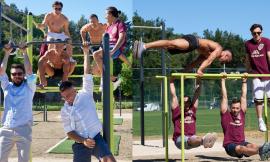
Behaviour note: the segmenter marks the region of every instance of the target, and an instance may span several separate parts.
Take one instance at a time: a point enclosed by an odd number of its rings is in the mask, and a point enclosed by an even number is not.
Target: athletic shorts
[[[122,50],[118,49],[112,56],[112,59],[116,59],[122,54]],[[115,45],[110,45],[110,50],[112,50],[113,49]]]
[[[100,133],[94,137],[95,143],[95,147],[93,148],[89,148],[85,146],[81,143],[77,143],[75,142],[72,146],[73,154],[74,152],[73,162],[91,162],[91,156],[94,155],[97,159],[101,160],[103,157],[112,155],[111,150],[110,152],[109,147],[108,145],[100,134]]]
[[[176,49],[168,49],[168,52],[173,55],[173,54],[186,53],[190,52],[198,48],[199,48],[199,43],[198,38],[193,35],[189,35],[191,34],[187,35],[183,35],[181,38],[181,39],[185,39],[189,44],[189,45],[188,49],[184,50]]]
[[[195,135],[191,136],[184,136],[184,146],[185,144],[184,148],[188,150],[193,148],[197,148],[188,144],[188,140],[191,138],[197,138],[197,136]],[[175,142],[175,146],[179,149],[183,148],[181,147],[182,145],[181,146],[182,142],[181,144],[182,138],[180,135],[179,137],[177,137],[176,141],[173,142]]]
[[[259,101],[263,101],[264,99],[264,94],[266,94],[268,99],[269,97],[270,99],[270,80],[260,80],[259,78],[255,78],[254,80],[253,78],[253,95],[255,102],[256,100]]]
[[[54,75],[51,77],[62,77],[63,75],[63,68],[59,69],[54,69]]]
[[[91,45],[90,50],[92,54],[96,51],[100,49],[100,46],[92,46]]]
[[[233,157],[235,157],[242,158],[243,156],[248,157],[250,156],[243,154],[237,154],[235,148],[236,150],[236,146],[240,145],[242,146],[246,146],[251,143],[247,142],[242,142],[241,144],[237,144],[231,143],[227,145],[224,147],[226,151],[227,154]]]

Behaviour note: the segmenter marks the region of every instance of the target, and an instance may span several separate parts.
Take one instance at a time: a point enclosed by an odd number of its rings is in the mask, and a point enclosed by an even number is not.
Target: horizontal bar
[[[224,77],[234,79],[239,79],[243,77],[251,78],[264,77],[270,77],[270,74],[246,74],[248,75],[240,74],[225,74],[227,75],[221,74],[210,74],[204,73],[206,74],[202,74],[204,75],[200,77],[203,78],[220,78]],[[172,76],[180,77],[183,76],[186,78],[195,78],[199,75],[195,73],[172,73]]]
[[[133,28],[146,29],[162,29],[162,26],[157,27],[151,26],[130,26]]]
[[[168,76],[154,76],[158,79],[163,79],[167,77]]]
[[[7,16],[3,13],[1,13],[2,17],[4,18],[18,27],[22,29],[26,32],[28,32],[28,30],[20,24],[16,22]]]

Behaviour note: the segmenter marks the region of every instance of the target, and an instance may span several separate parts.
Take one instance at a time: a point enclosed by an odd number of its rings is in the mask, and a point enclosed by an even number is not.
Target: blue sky
[[[106,8],[110,6],[114,6],[119,10],[123,11],[128,16],[129,20],[131,20],[133,12],[132,11],[132,0],[60,0],[64,5],[62,13],[67,16],[70,20],[74,20],[76,23],[83,14],[86,18],[88,18],[90,14],[94,13],[98,15],[100,22],[105,22],[105,21],[104,17]],[[36,15],[37,15],[45,13],[52,11],[52,3],[56,0],[5,0],[6,4],[15,3],[18,8],[22,10],[26,8],[31,12]]]
[[[238,34],[245,39],[251,38],[249,30],[250,26],[254,23],[260,23],[264,26],[263,36],[270,38],[270,1],[268,0],[211,0],[202,0],[204,1],[196,0],[74,0],[61,0],[64,4],[63,13],[71,20],[77,21],[82,15],[88,16],[92,13],[96,13],[99,17],[101,22],[105,22],[104,15],[106,7],[113,5],[128,15],[129,20],[130,20],[134,11],[137,11],[139,15],[146,19],[155,19],[159,17],[165,20],[166,26],[174,28],[176,33],[182,33],[186,34],[195,32],[202,36],[203,30],[207,29],[211,30],[215,30],[218,28],[222,30],[226,30],[233,33]],[[19,9],[23,9],[27,7],[30,11],[36,14],[46,13],[52,10],[51,5],[55,0],[5,0],[7,4],[15,3]]]
[[[212,30],[216,30],[217,28],[238,34],[245,39],[250,39],[251,37],[249,29],[253,23],[259,23],[263,25],[264,30],[263,36],[270,38],[270,0],[157,0],[153,1],[149,0],[133,0],[133,10],[138,12],[139,15],[146,19],[155,19],[158,17],[164,19],[167,27],[173,27],[176,33],[182,33],[186,34],[195,32],[202,36],[203,30],[208,29]]]

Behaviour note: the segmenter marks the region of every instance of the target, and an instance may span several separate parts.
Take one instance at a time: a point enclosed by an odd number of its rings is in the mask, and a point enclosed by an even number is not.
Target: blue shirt
[[[15,86],[11,81],[10,83],[7,75],[6,73],[2,75],[0,75],[1,86],[4,93],[4,113],[2,119],[2,123],[4,128],[16,128],[16,127],[28,124],[32,124],[33,118],[32,113],[32,109],[33,99],[36,88],[36,75],[34,74],[26,76],[26,81],[23,82],[19,87]]]

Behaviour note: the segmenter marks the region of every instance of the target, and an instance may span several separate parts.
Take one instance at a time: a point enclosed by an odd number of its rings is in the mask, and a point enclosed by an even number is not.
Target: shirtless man
[[[160,40],[148,43],[144,43],[139,41],[135,41],[134,43],[133,50],[133,54],[135,58],[140,58],[143,52],[144,51],[148,49],[157,48],[163,48],[168,49],[168,52],[173,55],[176,54],[183,53],[187,53],[192,51],[196,49],[198,51],[199,55],[196,60],[195,60],[187,66],[185,70],[188,71],[192,70],[195,66],[200,64],[200,66],[197,71],[197,74],[202,77],[204,69],[211,65],[212,62],[216,59],[217,59],[222,62],[228,62],[232,60],[232,53],[230,50],[226,50],[222,51],[222,47],[218,43],[211,40],[198,38],[193,35],[183,35],[181,38],[173,40]]]
[[[86,39],[86,35],[88,32],[90,39],[90,43],[93,44],[100,44],[102,42],[102,38],[103,34],[104,33],[106,29],[106,25],[99,22],[98,18],[96,14],[92,14],[91,16],[90,14],[90,22],[82,27],[80,31],[81,36],[83,45],[85,46],[85,45],[89,44],[87,40]],[[99,46],[91,46],[91,52],[93,53],[99,49],[101,47]]]
[[[70,38],[69,27],[69,21],[67,17],[61,13],[63,7],[63,3],[59,1],[55,1],[52,6],[54,10],[54,11],[51,12],[45,15],[45,17],[42,23],[41,24],[37,24],[37,28],[41,29],[43,31],[46,26],[48,27],[47,40],[47,41],[58,40],[64,41],[65,40]],[[71,65],[70,69],[74,69],[73,70],[69,70],[71,74],[75,68],[76,62],[72,57],[72,46],[68,44],[67,43],[66,47],[69,58],[69,62],[68,65]],[[52,61],[50,62],[54,62],[60,65],[57,69],[61,69],[62,67],[60,64],[62,64],[62,61],[58,62],[58,61],[64,59],[62,58],[58,58],[59,55],[54,55],[54,57],[49,59]],[[44,73],[44,76],[45,77],[41,76],[39,77],[44,79],[43,83],[41,80],[41,84],[45,86],[47,85],[44,72],[39,72],[40,74]],[[52,50],[55,45],[53,44],[49,44],[48,49],[48,50]],[[43,68],[39,67],[39,70],[43,70],[47,69],[47,67]],[[63,76],[63,81],[67,79],[64,73]],[[60,44],[57,46],[61,45],[63,47],[58,47],[63,49],[64,48],[64,44]],[[41,59],[44,56],[41,56],[40,61]],[[40,63],[38,64],[42,64],[44,63]],[[52,64],[55,66],[57,65]],[[50,74],[52,73],[47,73]]]
[[[72,65],[72,62],[70,62],[69,55],[68,55],[66,50],[65,47],[63,49],[63,44],[55,44],[53,48],[53,49],[48,50],[45,54],[46,55],[41,56],[38,62],[39,75],[40,79],[40,83],[39,87],[42,88],[46,87],[47,85],[47,81],[45,76],[45,72],[48,76],[52,77],[53,76],[62,76],[62,81],[66,81],[68,80],[68,76],[72,74],[75,66]]]
[[[61,13],[63,6],[62,2],[58,1],[55,1],[52,6],[54,10],[54,11],[51,12],[45,15],[45,17],[42,23],[41,24],[37,24],[37,28],[42,29],[43,29],[47,26],[48,28],[47,41],[49,41],[53,39],[55,40],[59,39],[64,40],[68,38],[70,38],[69,27],[69,22],[67,17]]]

